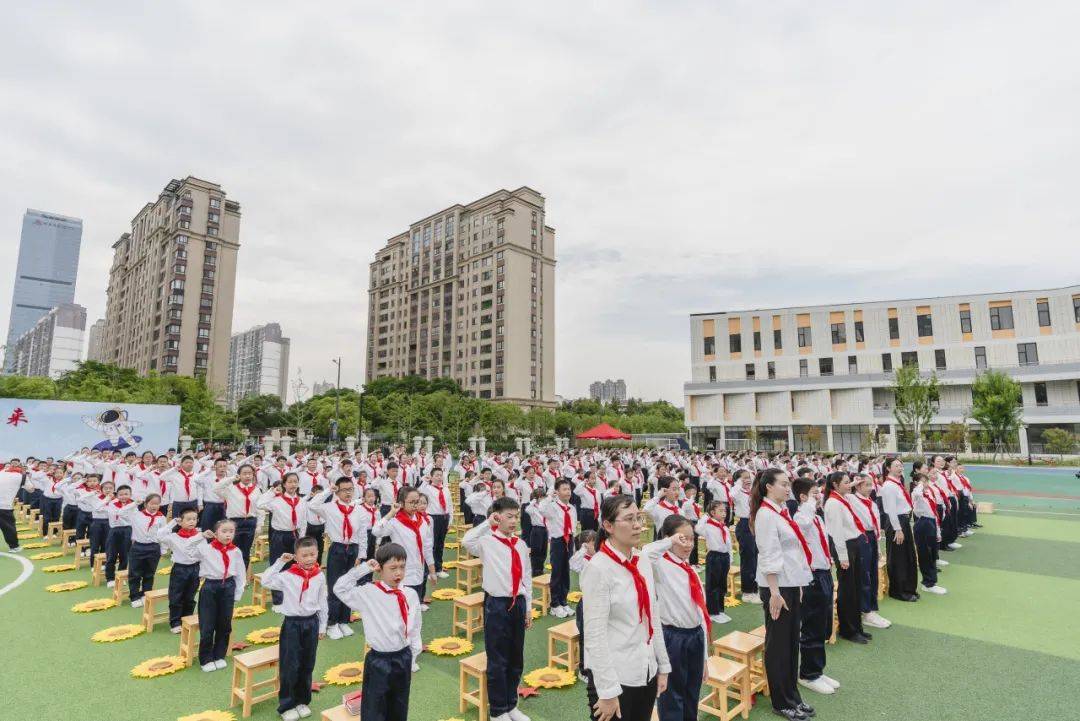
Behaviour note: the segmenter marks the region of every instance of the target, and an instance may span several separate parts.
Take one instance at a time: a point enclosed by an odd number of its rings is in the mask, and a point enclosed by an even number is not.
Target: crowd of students
[[[937,575],[948,564],[939,554],[961,548],[957,541],[978,526],[970,483],[955,458],[936,455],[915,464],[907,484],[899,458],[736,452],[550,450],[529,456],[515,453],[409,453],[400,448],[361,453],[228,454],[220,452],[119,454],[85,449],[59,459],[9,459],[0,474],[0,528],[11,551],[19,550],[11,508],[14,497],[41,510],[42,532],[55,521],[90,541],[86,556],[104,555],[106,582],[112,587],[117,569],[127,569],[132,607],[152,588],[161,555],[170,553],[169,626],[178,634],[182,617],[197,611],[200,622],[199,664],[207,674],[224,668],[234,604],[244,592],[254,539],[266,533],[269,565],[258,579],[272,593],[272,609],[281,615],[279,713],[287,721],[310,716],[311,680],[320,640],[352,637],[352,610],[360,610],[366,643],[362,719],[407,719],[411,676],[419,670],[422,622],[433,586],[446,576],[442,550],[457,513],[472,527],[460,540],[469,553],[481,559],[489,704],[492,721],[529,721],[517,706],[534,578],[551,565],[551,616],[574,617],[582,633],[582,671],[592,719],[649,719],[655,706],[661,721],[695,719],[712,625],[731,622],[724,605],[732,553],[738,547],[742,601],[764,605],[766,669],[774,711],[794,721],[815,715],[799,694],[799,686],[830,695],[841,685],[825,674],[825,642],[832,632],[834,566],[839,637],[863,645],[873,638],[866,628],[889,628],[877,607],[878,555],[884,540],[890,597],[911,602],[922,592],[945,594]],[[570,573],[579,573],[583,602],[569,609]],[[645,515],[652,520],[654,539],[642,538]],[[453,499],[447,477],[459,475],[458,497]],[[705,558],[698,558],[698,537],[704,538]]]

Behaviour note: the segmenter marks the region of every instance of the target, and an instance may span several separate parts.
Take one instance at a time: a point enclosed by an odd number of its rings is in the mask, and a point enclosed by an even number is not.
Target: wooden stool
[[[735,661],[745,666],[749,684],[749,696],[760,691],[765,695],[769,695],[768,681],[764,669],[763,661],[764,645],[764,638],[738,631],[733,631],[713,642],[715,655]]]
[[[155,624],[159,622],[167,622],[169,617],[169,602],[167,589],[153,589],[144,593],[143,597],[142,620],[147,633],[151,633]]]
[[[51,545],[54,541],[59,542],[61,541],[61,534],[63,530],[62,521],[56,521],[54,522],[50,522],[47,527],[46,536],[44,540]]]
[[[460,540],[464,534],[462,533],[457,536],[458,546],[456,552],[455,560],[460,563],[474,558],[467,550],[464,545]]]
[[[61,544],[61,549],[65,555],[70,551],[74,549],[73,545],[68,545],[74,543],[75,529],[63,529],[60,534]]]
[[[749,678],[748,669],[744,664],[716,656],[711,656],[706,659],[707,667],[707,677],[705,681],[708,692],[698,705],[699,711],[717,717],[723,721],[728,721],[741,713],[744,719],[748,718],[752,695],[749,690]],[[729,700],[736,700],[735,704],[729,707]]]
[[[264,607],[272,600],[270,591],[263,586],[259,576],[255,576],[251,582],[252,588],[252,604],[257,606]]]
[[[459,664],[459,712],[465,712],[468,706],[475,706],[479,713],[479,721],[488,721],[488,703],[486,669],[487,662],[486,653],[480,653],[461,660]],[[471,679],[476,681],[476,688],[472,688]]]
[[[549,628],[548,633],[548,666],[552,667],[565,666],[568,671],[576,674],[580,658],[580,637],[575,620],[571,620]],[[565,644],[565,650],[559,650],[558,644]]]
[[[269,547],[269,543],[267,538],[265,535],[261,535],[256,538],[251,551],[252,555],[258,555],[265,559],[268,553]]]
[[[279,685],[278,667],[279,655],[279,648],[277,644],[233,656],[233,671],[230,696],[230,708],[242,702],[242,717],[246,718],[251,716],[251,708],[254,704],[277,696]],[[261,671],[271,671],[272,675],[256,681],[256,674]]]
[[[455,635],[459,629],[464,632],[467,640],[471,642],[473,634],[483,630],[484,608],[483,610],[484,592],[476,592],[453,600],[451,635]]]
[[[879,559],[878,566],[878,586],[877,599],[881,601],[888,592],[889,584],[889,580],[886,565],[886,560],[883,554]]]
[[[124,600],[127,595],[125,591],[128,585],[127,581],[128,577],[128,570],[116,570],[114,578],[114,586],[112,590],[113,596],[118,605],[122,605]]]
[[[733,565],[729,567],[727,582],[727,593],[729,597],[736,598],[741,594],[741,567],[738,565]]]
[[[764,639],[766,635],[766,629],[764,625],[761,625],[747,632],[748,634],[759,637]]]
[[[40,521],[41,513],[39,509],[31,509],[27,518],[28,523],[33,526],[35,525],[40,526]]]
[[[198,657],[198,648],[200,633],[200,628],[197,613],[181,618],[180,648],[178,655],[183,658],[186,666],[190,667]],[[232,633],[230,635],[226,656],[232,656]]]
[[[455,587],[463,591],[467,594],[470,594],[480,587],[482,574],[482,561],[478,559],[461,560],[455,570],[456,574]]]
[[[105,566],[106,556],[103,554],[99,554],[93,558],[91,584],[94,586],[101,586],[106,582],[105,575]]]
[[[321,721],[356,721],[360,718],[349,713],[344,704],[343,704],[324,710],[321,715]]]
[[[533,598],[531,605],[539,610],[542,616],[547,614],[550,607],[550,590],[551,574],[543,574],[532,579],[532,587],[540,591],[539,597]]]
[[[994,514],[994,505],[992,502],[980,501],[976,503],[976,509],[978,513],[989,514]]]
[[[86,538],[75,541],[75,552],[74,565],[78,571],[81,567],[83,562],[82,555],[82,551],[89,548],[90,541]]]

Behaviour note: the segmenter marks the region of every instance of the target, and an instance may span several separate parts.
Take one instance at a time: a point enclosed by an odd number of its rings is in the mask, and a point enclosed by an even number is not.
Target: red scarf
[[[963,485],[966,490],[970,492],[973,490],[970,482],[968,478],[961,474],[957,473],[957,477]]]
[[[707,638],[711,638],[711,619],[707,610],[703,589],[699,578],[693,568],[686,563],[674,557],[670,553],[665,552],[662,557],[680,568],[686,573],[688,581],[691,599],[700,610],[706,623],[707,629]]]
[[[511,574],[511,582],[510,595],[512,599],[509,608],[513,608],[519,592],[523,571],[520,555],[516,549],[516,544],[520,540],[518,537],[504,538],[493,533],[492,538],[506,546],[510,552],[510,556],[511,564],[510,568]]]
[[[812,565],[812,555],[809,546],[798,525],[790,516],[786,507],[783,507],[779,512],[769,501],[764,501],[760,507],[767,509],[780,516],[786,521],[798,539],[802,547],[808,567]]]
[[[941,520],[936,504],[924,490],[923,493],[923,497],[927,502],[932,512],[935,519],[937,525],[940,526]]]
[[[310,580],[319,574],[321,570],[319,565],[316,563],[311,568],[306,570],[295,563],[287,569],[287,572],[302,578],[302,584],[299,598],[301,602],[305,591],[309,588]]]
[[[185,538],[190,538],[200,533],[200,529],[196,528],[189,529],[179,528],[176,532],[180,537]]]
[[[819,517],[815,514],[814,519],[814,525],[818,532],[819,542],[829,567],[831,568],[831,558],[823,526]]]
[[[257,489],[257,485],[253,484],[249,487],[247,487],[242,484],[236,484],[236,488],[244,495],[245,503],[245,516],[249,514],[251,507],[251,494]]]
[[[185,493],[190,499],[191,493],[190,481],[193,475],[185,472],[181,469],[177,468],[184,481]]]
[[[572,525],[569,506],[565,506],[560,502],[556,501],[556,505],[563,511],[563,521],[564,525],[563,534],[563,539],[565,544],[569,544],[571,539]]]
[[[342,528],[342,534],[345,543],[350,543],[354,530],[350,518],[353,507],[344,505],[339,502],[336,502],[337,508],[341,512],[343,517]]]
[[[366,511],[367,511],[370,517],[370,522],[373,527],[376,521],[377,508],[369,507],[365,504],[361,504],[361,507]]]
[[[224,571],[223,572],[222,580],[227,579],[229,575],[230,559],[229,552],[232,550],[238,548],[233,544],[223,545],[215,538],[210,542],[210,546],[219,552],[222,558]]]
[[[162,514],[159,512],[155,512],[152,514],[147,513],[144,509],[139,511],[150,520],[147,527],[147,533],[153,528],[154,523],[157,518],[162,517]]]
[[[397,589],[391,589],[386,586],[381,581],[373,584],[382,591],[387,594],[395,596],[398,604],[399,611],[403,625],[403,637],[408,640],[408,614],[409,608],[407,600],[401,590]]]
[[[729,535],[728,531],[725,525],[721,523],[710,517],[707,521],[707,524],[718,528],[721,530],[724,543],[726,544],[728,543]]]
[[[439,497],[440,503],[442,507],[443,512],[446,513],[449,511],[448,500],[446,494],[446,489],[444,485],[435,486],[439,492]]]
[[[897,480],[890,476],[886,478],[886,483],[890,482],[896,485],[902,491],[903,495],[909,506],[913,508],[912,501],[910,494],[901,482]]]
[[[839,494],[834,491],[830,493],[830,498],[838,501],[845,507],[853,519],[860,534],[865,534],[866,529],[848,501]]]
[[[599,552],[607,556],[630,574],[633,580],[637,597],[637,602],[639,613],[639,621],[646,621],[648,628],[648,639],[651,643],[653,636],[653,629],[651,603],[651,599],[646,581],[638,569],[639,556],[634,556],[628,561],[622,559],[604,543],[600,547]]]
[[[298,530],[298,518],[296,508],[301,499],[298,497],[290,497],[282,493],[279,498],[285,502],[290,507],[293,530]]]
[[[395,517],[402,525],[413,532],[415,539],[422,566],[426,565],[424,556],[421,530],[423,520],[419,513],[415,518],[409,517],[406,512],[400,510],[396,513]]]
[[[590,484],[586,484],[585,488],[590,494],[593,500],[593,507],[594,519],[598,520],[600,511],[599,506],[599,502],[597,497],[597,493],[594,487]]]
[[[867,498],[863,498],[857,495],[856,497],[866,508],[874,527],[875,536],[880,536],[880,526],[876,516],[873,510],[873,501]]]
[[[660,501],[658,505],[662,508],[671,511],[672,514],[679,514],[679,508],[672,504],[670,504],[666,501]]]

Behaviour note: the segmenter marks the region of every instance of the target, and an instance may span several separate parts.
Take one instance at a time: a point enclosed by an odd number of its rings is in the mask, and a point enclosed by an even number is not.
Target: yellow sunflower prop
[[[77,604],[70,609],[76,613],[86,613],[100,611],[112,608],[118,605],[116,601],[112,598],[101,598],[87,601]]]
[[[180,717],[176,721],[235,721],[236,717],[233,713],[227,711],[213,710],[207,710],[205,711]]]
[[[184,661],[180,656],[164,656],[150,659],[139,664],[131,670],[131,676],[135,678],[153,678],[178,672],[186,668]]]
[[[465,595],[464,590],[453,588],[446,588],[444,589],[439,589],[432,592],[432,598],[439,600],[451,600]]]
[[[52,551],[54,552],[45,552],[34,554],[29,556],[30,560],[48,560],[56,558],[63,556],[63,552]]]
[[[567,601],[570,603],[576,604],[581,601],[582,595],[580,591],[574,591],[567,593]]]
[[[450,550],[457,550],[460,546],[460,542],[448,542],[444,544],[444,548]]]
[[[250,554],[250,564],[254,564],[263,560],[261,554]]]
[[[163,576],[167,576],[171,574],[172,566],[163,567],[157,570],[156,575]]]
[[[268,627],[250,632],[246,637],[246,641],[252,644],[270,644],[278,642],[280,634],[280,627]]]
[[[76,570],[76,564],[61,564],[57,565],[46,566],[41,569],[43,573],[58,573]]]
[[[363,679],[363,662],[348,662],[331,667],[326,671],[323,677],[324,681],[328,684],[346,686],[361,683]]]
[[[724,608],[730,608],[740,606],[743,602],[738,597],[732,596],[728,596],[724,598]]]
[[[50,544],[45,542],[36,542],[34,543],[22,544],[22,548],[29,550],[41,549],[49,547]]]
[[[107,628],[92,635],[90,640],[100,643],[107,643],[131,639],[145,632],[145,627],[140,624],[128,624]]]
[[[444,570],[453,570],[459,567],[459,563],[456,561],[451,561],[447,562],[444,562],[443,566]]]
[[[234,619],[241,619],[259,616],[266,612],[266,607],[255,605],[243,605],[234,607],[233,616]]]
[[[17,537],[19,540],[23,540],[40,537],[40,533],[31,531],[26,531],[17,533]]]
[[[362,614],[357,611],[353,611],[350,616],[350,622],[357,622],[362,620]]]
[[[562,668],[550,667],[544,667],[535,670],[525,675],[523,679],[523,683],[528,686],[547,689],[567,687],[573,685],[576,681],[576,676],[572,673]]]
[[[434,655],[439,656],[458,656],[463,655],[472,651],[474,647],[472,643],[466,640],[453,637],[440,637],[432,640],[428,645],[427,650]]]
[[[61,583],[49,585],[45,589],[46,591],[52,593],[58,593],[78,590],[87,587],[88,583],[85,581],[72,581],[70,582]]]
[[[538,619],[541,617],[541,613],[537,608],[536,610],[535,608],[531,610],[531,618],[534,620]]]
[[[546,563],[544,567],[545,569],[546,570],[551,571],[552,569],[552,567],[550,563]]]

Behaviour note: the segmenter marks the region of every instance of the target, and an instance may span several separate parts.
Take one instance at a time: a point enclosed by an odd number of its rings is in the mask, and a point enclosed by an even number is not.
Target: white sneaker
[[[115,581],[108,581],[106,584],[107,588],[111,588],[110,589],[115,587]]]
[[[820,677],[813,680],[808,680],[800,678],[798,682],[799,685],[823,695],[830,695],[836,692],[834,687]]]
[[[327,637],[333,640],[338,640],[343,638],[343,633],[341,629],[340,625],[333,625],[329,626],[326,633]]]
[[[876,628],[888,628],[889,624],[875,612],[870,612],[862,615],[862,623],[864,625]]]
[[[891,621],[883,617],[876,611],[872,611],[870,614],[873,620],[880,624],[879,628],[887,628],[891,626]]]
[[[218,659],[214,661],[215,669],[220,670],[227,668],[227,662],[223,659]]]
[[[969,537],[973,535],[973,531],[969,530],[965,530],[964,532],[960,534],[963,537]]]
[[[201,667],[204,672],[212,672],[216,670],[216,664],[212,661],[202,665]]]
[[[139,608],[143,606],[144,602],[142,598],[134,599],[130,604],[132,608]]]
[[[516,707],[507,712],[509,717],[512,721],[531,721],[530,717],[529,717],[522,712]]]
[[[834,679],[823,674],[819,678],[824,681],[835,689],[840,689],[840,683]]]
[[[573,617],[575,614],[573,610],[568,606],[564,606],[561,607],[563,611],[565,617]]]
[[[441,571],[437,573],[437,577],[442,578],[447,578],[449,577],[449,573],[445,571]]]
[[[301,704],[294,708],[298,713],[300,718],[305,718],[310,717],[312,713],[311,709],[306,705]]]
[[[428,611],[430,607],[429,605],[425,603],[421,603],[420,605],[420,609],[423,613],[424,612]]]
[[[345,624],[338,624],[337,627],[343,637],[349,637],[354,635],[354,632],[351,627]]]
[[[9,549],[10,553],[19,554],[17,553],[22,553],[23,550],[21,546],[16,546],[18,547],[11,548]]]
[[[924,584],[920,584],[920,589],[925,592],[940,595],[945,595],[948,591],[942,587],[937,585],[929,587],[925,586]]]
[[[271,609],[274,613],[279,613],[280,615],[283,611],[283,610],[281,605],[273,605],[272,604]]]
[[[954,542],[954,543],[947,544],[947,548],[954,550],[957,550],[963,547],[962,545]]]
[[[561,607],[552,606],[549,610],[549,615],[555,617],[560,618],[564,617],[562,612]]]
[[[169,631],[173,634],[180,634],[181,632],[181,628],[182,627],[179,626],[175,627],[171,627]]]
[[[298,721],[300,717],[299,713],[296,708],[285,711],[281,715],[281,719],[284,721]]]
[[[760,605],[763,603],[757,593],[743,593],[741,598],[744,603],[750,603]]]
[[[949,562],[941,559],[938,559],[936,562],[937,567],[941,568],[946,567],[950,565]]]
[[[710,616],[712,621],[716,623],[723,624],[730,622],[732,618],[723,612]]]
[[[414,662],[413,662],[411,671],[414,673],[420,671],[420,667],[418,663]]]

